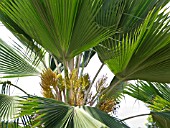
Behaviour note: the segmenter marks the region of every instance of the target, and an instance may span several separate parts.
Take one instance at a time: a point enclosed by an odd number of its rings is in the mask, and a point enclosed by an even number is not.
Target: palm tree
[[[60,127],[77,128],[81,127],[86,128],[97,128],[102,127],[121,128],[128,127],[124,122],[107,114],[111,112],[117,100],[121,95],[122,85],[126,84],[128,80],[143,80],[166,83],[170,82],[169,76],[170,74],[170,38],[169,11],[166,7],[169,0],[100,0],[0,0],[0,20],[7,29],[10,30],[19,41],[10,45],[0,39],[0,72],[3,78],[30,76],[37,75],[41,77],[41,84],[43,97],[32,96],[9,81],[2,81],[3,88],[0,97],[0,118],[2,123],[1,127],[8,126],[19,127],[20,119],[25,127],[39,127],[56,128]],[[83,71],[94,54],[97,54],[102,63],[101,67],[92,81],[90,81],[89,74],[84,74]],[[106,64],[115,75],[111,82],[106,87],[106,77],[101,78],[95,85],[95,80],[102,67]],[[24,92],[27,96],[8,96],[7,93],[10,86],[14,86]],[[15,123],[7,123],[12,120]],[[95,92],[92,87],[96,87]]]

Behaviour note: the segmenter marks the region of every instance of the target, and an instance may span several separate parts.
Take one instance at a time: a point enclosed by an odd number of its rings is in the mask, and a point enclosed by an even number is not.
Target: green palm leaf
[[[16,49],[14,52],[14,48],[5,43],[4,41],[0,40],[0,72],[2,75],[2,77],[16,77],[21,76],[36,75],[40,73],[40,72],[33,62],[27,55],[22,53],[22,52],[18,53]]]
[[[112,71],[119,79],[123,80],[140,79],[153,81],[164,82],[170,82],[168,76],[170,74],[169,69],[170,69],[169,65],[170,55],[169,51],[170,45],[170,35],[169,31],[170,29],[169,20],[170,22],[169,16],[169,12],[165,13],[165,10],[161,13],[158,11],[153,10],[155,11],[150,12],[145,20],[141,26],[133,32],[126,34],[122,39],[121,35],[115,38],[111,39],[108,40],[108,42],[104,42],[104,45],[100,46],[101,47],[96,48],[99,53],[100,58],[107,64]],[[103,52],[107,50],[109,52]]]
[[[22,110],[21,115],[24,115],[37,114],[37,118],[35,120],[36,123],[35,126],[38,126],[42,124],[46,127],[55,128],[53,127],[58,127],[77,128],[81,128],[79,127],[85,128],[94,127],[92,128],[106,127],[123,128],[127,127],[127,126],[115,118],[108,115],[108,114],[101,111],[95,108],[91,107],[84,106],[82,107],[78,107],[70,106],[64,103],[51,99],[36,97],[32,97],[27,100],[28,101],[23,101],[21,102],[22,106],[21,105]]]
[[[129,127],[124,124],[122,123],[124,122],[119,122],[121,121],[115,118],[110,116],[104,112],[101,111],[96,108],[92,107],[83,106],[83,109],[85,109],[85,111],[91,115],[93,117],[98,120],[102,122],[110,128],[112,127],[117,128],[125,128],[123,127],[127,128]]]
[[[155,96],[157,95],[161,96],[161,94],[154,85],[154,83],[141,81],[138,81],[137,83],[133,85],[134,84],[131,84],[125,88],[124,93],[129,95],[137,99],[149,104],[152,104],[152,102]]]
[[[148,104],[151,109],[157,111],[169,111],[170,109],[170,89],[169,85],[160,83],[150,82],[143,81],[139,81],[135,84],[137,85],[132,85],[132,84],[125,87],[124,93],[129,95]]]
[[[32,0],[20,0],[22,1],[14,0],[16,1],[10,0],[3,0],[0,5],[0,9],[11,19],[24,31],[33,39],[56,57],[61,60],[65,59],[69,59],[82,52],[96,45],[110,36],[113,32],[108,29],[103,27],[99,25],[95,22],[95,18],[102,5],[101,0],[98,1],[94,0],[85,0],[87,1],[80,0],[76,0],[72,1],[68,0],[63,1],[63,0],[56,1],[56,0],[45,1],[45,0],[41,1],[41,0],[36,1]]]
[[[6,15],[0,10],[0,20],[6,28],[8,28],[12,34],[21,42],[19,43],[17,42],[15,46],[20,51],[18,52],[22,52],[24,51],[23,46],[27,47],[25,48],[26,54],[30,55],[31,57],[34,53],[35,58],[34,56],[34,63],[39,63],[39,61],[41,61],[44,56],[45,51],[44,50],[40,45],[36,44],[36,42],[27,34],[13,21]]]
[[[123,34],[125,34],[129,32],[133,31],[140,26],[140,25],[146,17],[150,11],[154,8],[155,8],[155,12],[161,7],[165,6],[169,1],[170,0],[163,0],[159,1],[155,0],[136,0],[138,1],[134,0],[126,0],[126,3],[124,9],[123,14],[120,20],[119,19],[118,27],[121,28],[122,31],[120,32]]]
[[[2,94],[0,94],[0,127],[3,128],[20,128],[20,125],[18,124],[22,124],[22,126],[29,128],[30,128],[28,124],[28,122],[31,123],[30,121],[30,117],[28,116],[20,116],[18,119],[19,114],[19,110],[20,111],[18,107],[19,105],[19,101],[18,103],[19,97],[10,96]]]
[[[7,96],[7,95],[0,94],[0,121],[7,121],[11,119],[14,119],[17,115],[18,109],[16,108],[18,104],[16,98],[16,97]]]
[[[125,8],[126,2],[126,0],[104,0],[103,5],[96,18],[96,22],[101,25],[107,27],[111,27],[118,28],[118,25],[123,14]]]
[[[129,95],[137,99],[142,101],[152,110],[150,114],[151,114],[154,122],[161,128],[166,128],[170,127],[170,88],[168,84],[157,83],[153,82],[139,81],[135,84],[137,85],[132,85],[132,84],[125,87],[124,93]]]
[[[151,112],[151,114],[153,118],[153,119],[160,128],[169,128],[170,126],[170,111],[168,112]]]
[[[17,120],[16,122],[3,122],[0,124],[0,128],[22,128],[24,127],[18,126]]]
[[[153,105],[148,106],[153,110],[158,111],[170,111],[170,102],[165,99],[161,98],[163,97],[157,96],[156,96],[153,101]]]
[[[1,85],[2,83],[2,87],[0,97],[1,101],[0,99],[0,128],[21,128],[20,124],[22,124],[23,127],[25,127],[29,128],[28,121],[30,125],[31,124],[31,120],[30,122],[31,117],[27,116],[23,116],[18,118],[19,112],[19,107],[18,109],[19,104],[18,99],[19,101],[19,97],[11,96],[10,97],[11,90],[11,86],[13,86],[18,89],[20,89],[20,91],[24,91],[18,87],[14,85],[11,85],[11,82],[9,81],[5,82],[0,83]]]

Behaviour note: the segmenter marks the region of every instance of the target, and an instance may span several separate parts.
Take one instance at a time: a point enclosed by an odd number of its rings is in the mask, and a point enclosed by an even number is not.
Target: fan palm
[[[161,10],[168,4],[169,0],[163,0],[161,1],[153,0],[72,0],[2,0],[0,3],[0,20],[13,34],[19,41],[14,43],[12,46],[0,39],[0,72],[3,77],[17,77],[35,75],[41,76],[41,81],[42,93],[45,98],[32,96],[28,94],[24,97],[10,97],[5,95],[1,95],[0,105],[3,107],[0,113],[1,120],[5,121],[25,116],[30,116],[32,122],[26,125],[32,127],[99,127],[128,127],[121,121],[108,115],[102,111],[108,112],[112,111],[120,92],[122,86],[129,80],[140,79],[161,82],[170,82],[168,76],[170,72],[169,62],[170,58],[169,50],[170,46],[170,40],[169,11]],[[105,77],[101,78],[96,84],[96,91],[92,90],[97,74],[91,82],[89,76],[83,73],[84,68],[95,53],[97,53],[100,59],[103,64],[99,70],[99,72],[105,63],[115,75],[111,83],[107,86]],[[8,82],[10,86],[16,86]]]

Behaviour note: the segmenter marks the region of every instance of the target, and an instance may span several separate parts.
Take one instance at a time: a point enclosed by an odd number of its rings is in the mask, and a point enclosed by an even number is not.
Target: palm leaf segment
[[[0,120],[3,121],[9,121],[9,120],[14,118],[14,116],[16,117],[17,115],[17,111],[18,113],[17,107],[16,109],[17,103],[15,97],[11,97],[6,95],[0,94]]]
[[[39,45],[27,34],[12,20],[7,15],[2,12],[2,10],[0,10],[0,20],[7,29],[8,27],[8,31],[9,29],[15,37],[20,41],[20,43],[16,42],[18,43],[14,42],[18,45],[14,45],[18,48],[21,47],[26,46],[27,50],[26,48],[26,51],[28,55],[30,54],[33,55],[34,53],[35,57],[35,60],[33,60],[37,63],[42,60],[43,56],[44,58],[44,53],[45,53],[44,49]],[[23,50],[22,48],[21,53]]]
[[[102,61],[104,61],[113,72],[118,78],[124,80],[139,79],[162,82],[170,82],[169,76],[170,74],[169,70],[170,68],[169,64],[170,56],[169,50],[170,46],[170,32],[169,34],[170,26],[169,24],[170,20],[169,15],[169,11],[164,10],[160,14],[158,9],[156,9],[160,6],[155,6],[154,10],[149,12],[143,23],[139,27],[140,22],[136,22],[136,27],[139,26],[138,29],[133,29],[135,28],[135,24],[131,25],[129,29],[125,27],[123,33],[118,34],[114,36],[108,40],[102,43],[100,46],[96,47],[96,49]],[[122,21],[125,16],[122,16]]]
[[[20,128],[19,123],[20,125],[21,121],[23,126],[28,126],[27,123],[29,122],[30,118],[27,116],[25,116],[18,118],[19,112],[19,107],[18,109],[19,104],[18,99],[19,101],[19,97],[10,96],[2,94],[0,94],[0,127],[3,128]]]
[[[25,127],[29,128],[28,122],[30,124],[31,124],[31,120],[30,122],[31,117],[27,116],[23,115],[25,116],[18,117],[19,115],[20,110],[19,106],[18,108],[19,104],[20,97],[12,96],[10,96],[11,90],[11,86],[13,86],[18,89],[20,89],[20,91],[24,91],[18,87],[14,85],[9,81],[5,81],[7,82],[0,82],[0,87],[2,84],[2,88],[0,90],[0,128],[19,128],[24,126]],[[26,94],[28,95],[27,92]]]
[[[38,69],[35,64],[33,66],[33,61],[29,58],[28,57],[28,56],[23,53],[20,52],[20,54],[16,49],[14,52],[14,48],[11,46],[10,46],[4,42],[5,41],[0,40],[0,70],[1,74],[6,74],[1,76],[5,77],[20,76],[36,75],[40,73]]]
[[[18,104],[18,100],[17,102],[18,98],[16,97],[9,96],[1,94],[0,95],[0,127],[3,128],[20,128],[19,123],[21,122],[19,122],[20,120],[16,118],[18,115],[19,109],[17,108]]]
[[[3,73],[2,77],[14,77],[32,75],[37,75],[38,72],[39,74],[38,68],[43,67],[41,63],[43,59],[45,54],[45,50],[39,45],[28,35],[14,22],[5,14],[0,10],[0,20],[6,28],[8,28],[12,33],[19,41],[15,42],[14,40],[10,40],[13,42],[9,42],[5,43],[4,41],[0,40],[1,44],[0,48],[1,50],[1,59],[0,63],[4,63],[0,65],[0,71],[2,75]],[[7,50],[2,50],[2,49],[6,49]],[[24,59],[26,60],[22,60],[22,58]],[[12,59],[10,58],[15,57]],[[7,51],[9,50],[10,52]],[[24,69],[25,67],[25,71]],[[10,74],[9,72],[10,70]]]
[[[58,1],[54,0],[47,1],[47,0],[18,0],[3,0],[0,5],[0,9],[11,19],[24,31],[39,44],[41,45],[57,58],[61,60],[65,59],[69,59],[82,52],[96,45],[110,36],[114,32],[99,25],[95,22],[95,18],[102,5],[102,0],[95,1],[97,0],[75,0],[71,1],[69,0],[65,1],[61,0]]]
[[[127,126],[118,120],[108,115],[108,114],[94,108],[85,106],[81,107],[76,107],[70,106],[62,102],[61,102],[51,99],[36,97],[32,97],[25,100],[21,101],[22,107],[21,105],[22,110],[21,111],[21,115],[25,115],[36,114],[37,116],[35,120],[35,126],[39,126],[43,124],[46,127],[54,128],[55,127],[77,128],[81,128],[79,127],[85,128],[89,128],[91,127],[95,128],[106,127],[122,128],[126,128]]]

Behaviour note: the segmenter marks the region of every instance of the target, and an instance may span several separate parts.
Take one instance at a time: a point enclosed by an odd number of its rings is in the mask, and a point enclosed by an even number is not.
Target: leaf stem
[[[104,65],[104,63],[102,63],[102,64],[98,70],[96,74],[91,83],[91,88],[94,83],[96,79]]]
[[[64,67],[64,71],[65,83],[65,95],[64,93],[66,100],[65,98],[66,101],[64,102],[68,103],[69,101],[69,90],[67,84],[67,80],[69,79],[68,72],[68,61],[64,60],[63,63]]]
[[[82,55],[81,53],[80,56],[79,54],[76,58],[76,63],[75,67],[77,70],[78,75],[77,73],[78,76],[79,72],[80,66]]]
[[[7,82],[1,82],[0,84],[5,84],[3,83],[9,84],[9,85],[14,87],[18,89],[27,95],[30,96],[30,94],[29,94],[21,88],[16,85],[13,84],[9,81],[5,81]]]
[[[83,76],[83,73],[85,66],[84,62],[85,64],[84,56],[84,54],[83,56],[81,68],[80,77]],[[80,64],[81,64],[81,63],[80,62]]]
[[[92,86],[94,83],[97,77],[102,69],[104,65],[104,63],[102,63],[102,64],[98,70],[91,83],[85,95],[84,100],[84,104],[85,104],[89,93],[92,87]]]
[[[151,115],[151,113],[146,113],[148,114],[141,114],[129,117],[125,118],[119,121],[123,121],[137,117],[144,116]]]

